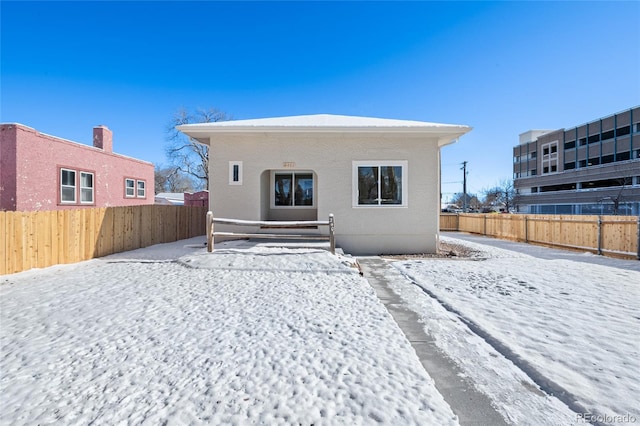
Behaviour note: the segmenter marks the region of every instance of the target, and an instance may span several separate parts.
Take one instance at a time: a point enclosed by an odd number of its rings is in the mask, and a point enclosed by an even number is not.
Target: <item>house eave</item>
[[[458,138],[472,130],[470,126],[457,125],[402,127],[357,127],[335,126],[261,126],[213,127],[205,125],[189,124],[177,126],[176,129],[184,133],[201,144],[209,145],[212,137],[218,137],[226,135],[249,134],[298,134],[302,133],[311,134],[336,134],[387,135],[422,136],[438,139],[438,145],[442,146],[456,142]]]

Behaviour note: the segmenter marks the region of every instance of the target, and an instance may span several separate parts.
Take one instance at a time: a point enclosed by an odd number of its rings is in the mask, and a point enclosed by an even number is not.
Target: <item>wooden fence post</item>
[[[334,215],[330,213],[329,218],[329,224],[330,244],[330,250],[332,254],[335,254],[335,228]]]
[[[528,243],[528,217],[526,214],[524,218],[525,234],[525,243]]]
[[[213,217],[213,213],[212,211],[208,211],[206,215],[206,223],[207,245],[207,250],[209,253],[213,252],[214,239],[213,236],[214,228]]]
[[[638,216],[637,221],[637,259],[640,260],[640,216]]]
[[[597,253],[598,255],[602,255],[602,218],[599,214],[598,216],[597,225]]]

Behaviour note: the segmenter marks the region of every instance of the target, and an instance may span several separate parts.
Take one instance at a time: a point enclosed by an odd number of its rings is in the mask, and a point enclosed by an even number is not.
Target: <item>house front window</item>
[[[146,182],[142,180],[138,180],[137,183],[137,197],[140,198],[145,198],[146,196]]]
[[[87,204],[94,204],[94,174],[87,172],[80,172],[80,202]]]
[[[75,170],[68,168],[60,168],[60,185],[59,202],[66,205],[91,204],[95,204],[94,193],[95,181],[94,172]]]
[[[61,203],[76,203],[76,171],[67,169],[60,169],[61,172],[60,177],[60,199]]]
[[[135,181],[136,180],[127,178],[126,180],[125,178],[125,197],[135,197]]]
[[[405,207],[407,204],[407,161],[391,161],[387,162],[353,162],[353,172],[354,206],[378,206]]]
[[[273,207],[305,207],[310,208],[315,205],[314,192],[315,183],[313,173],[311,172],[273,172],[273,181],[272,193]]]

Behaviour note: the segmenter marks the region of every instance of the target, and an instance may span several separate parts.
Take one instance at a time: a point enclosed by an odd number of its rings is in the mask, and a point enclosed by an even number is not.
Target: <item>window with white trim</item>
[[[68,169],[60,168],[60,202],[63,203],[76,204],[76,171]]]
[[[242,161],[229,161],[229,185],[242,185]]]
[[[94,204],[94,184],[95,186],[94,172],[84,171],[61,167],[60,169],[59,181],[60,187],[59,200],[60,204],[74,205],[83,204]]]
[[[276,208],[311,208],[315,206],[315,181],[313,172],[309,171],[273,171],[272,176],[271,207]]]
[[[137,197],[140,198],[145,198],[146,196],[146,182],[143,180],[137,180]]]
[[[86,204],[94,204],[94,174],[87,172],[80,172],[80,202]]]
[[[380,162],[358,161],[353,161],[353,207],[372,207],[376,206],[397,207],[406,207],[408,202],[408,194],[407,175],[408,161],[384,161]]]
[[[134,179],[126,178],[125,181],[125,197],[135,197],[135,181]]]
[[[558,160],[558,141],[556,141],[541,145],[542,146],[543,155],[542,160],[542,166],[543,174],[553,173],[557,172]]]

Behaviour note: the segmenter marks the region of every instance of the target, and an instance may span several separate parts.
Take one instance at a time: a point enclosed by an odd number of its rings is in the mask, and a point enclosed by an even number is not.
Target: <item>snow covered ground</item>
[[[205,252],[200,238],[141,249],[73,265],[65,265],[0,277],[0,424],[289,424],[458,424],[457,419],[423,368],[411,346],[366,281],[351,264],[352,259],[312,248],[276,248],[240,242],[226,243],[211,255]],[[600,424],[640,423],[640,272],[566,260],[547,260],[479,244],[448,239],[479,251],[475,260],[426,259],[389,262],[388,282],[406,306],[419,314],[425,330],[510,423],[520,425],[584,424],[577,412]]]
[[[343,258],[318,249],[270,248],[231,242],[209,255],[197,240],[160,245],[72,265],[59,266],[0,277],[0,424],[294,424],[457,424],[457,419],[435,387],[410,345],[364,278]]]
[[[526,384],[531,378],[539,388],[558,396],[576,412],[604,424],[640,423],[640,272],[565,260],[546,260],[487,246],[444,238],[478,250],[478,260],[454,260],[432,259],[393,262],[394,267],[417,285],[408,285],[407,280],[392,280],[392,287],[410,308],[420,314],[426,332],[434,337],[437,345],[457,362],[480,390],[490,395],[503,415],[516,424],[566,424],[566,412],[560,408],[557,413],[547,412],[541,420],[534,405],[527,402],[522,391],[516,391],[519,380]],[[528,377],[517,379],[525,371]],[[583,422],[573,414],[573,419]]]

